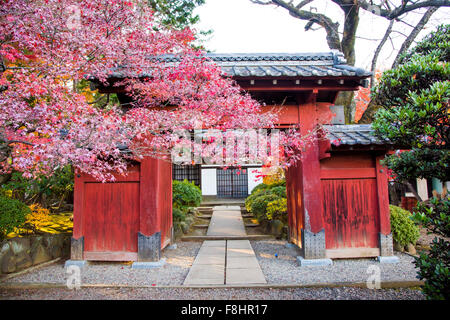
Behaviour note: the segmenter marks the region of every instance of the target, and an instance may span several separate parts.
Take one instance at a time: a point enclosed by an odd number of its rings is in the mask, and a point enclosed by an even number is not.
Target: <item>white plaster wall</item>
[[[262,176],[261,178],[256,179],[257,174],[261,174],[261,167],[256,168],[252,167],[253,168],[246,168],[248,171],[248,193],[250,194],[254,187],[259,184],[263,182]],[[259,172],[252,172],[256,170]]]
[[[216,172],[216,168],[204,169],[202,167],[201,172],[201,183],[202,195],[217,195],[217,191]]]
[[[426,179],[419,179],[418,177],[417,182],[417,191],[422,200],[428,200],[428,196],[427,181]]]

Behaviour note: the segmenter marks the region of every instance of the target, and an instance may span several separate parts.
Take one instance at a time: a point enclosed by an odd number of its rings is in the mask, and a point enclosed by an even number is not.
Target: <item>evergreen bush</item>
[[[15,199],[10,198],[0,193],[0,240],[6,237],[8,233],[13,232],[15,227],[17,228],[24,224],[26,220],[26,216],[31,212],[30,208],[20,201]]]
[[[406,246],[410,243],[415,244],[419,238],[420,234],[419,229],[416,225],[412,219],[412,216],[410,212],[394,205],[390,205],[390,217],[393,239],[402,246]]]

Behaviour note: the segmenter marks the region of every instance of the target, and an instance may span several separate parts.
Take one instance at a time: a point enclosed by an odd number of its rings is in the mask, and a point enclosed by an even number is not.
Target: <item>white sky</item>
[[[273,6],[265,6],[253,4],[248,0],[206,0],[206,3],[195,11],[200,17],[200,22],[195,28],[199,30],[213,29],[213,33],[209,40],[204,44],[207,49],[217,53],[272,53],[284,52],[288,53],[303,52],[329,52],[325,37],[325,31],[321,29],[314,31],[304,31],[305,22],[289,15],[287,10]],[[358,36],[379,40],[375,41],[357,39],[356,46],[356,65],[369,70],[373,54],[387,27],[389,22],[385,19],[361,10]],[[304,8],[316,7],[319,13],[325,13],[335,21],[340,21],[340,31],[342,31],[343,19],[342,11],[335,4],[328,0],[317,0]],[[432,17],[427,25],[428,28],[419,35],[419,39],[443,22],[450,23],[450,8],[440,8]],[[379,69],[389,68],[396,54],[392,49],[391,41],[387,41],[378,60]],[[393,44],[398,49],[405,38],[399,33],[393,33]],[[394,29],[407,34],[411,28],[401,23],[396,23]],[[409,13],[406,18],[409,22],[414,24],[420,19],[421,15]],[[312,26],[316,29],[317,25]]]

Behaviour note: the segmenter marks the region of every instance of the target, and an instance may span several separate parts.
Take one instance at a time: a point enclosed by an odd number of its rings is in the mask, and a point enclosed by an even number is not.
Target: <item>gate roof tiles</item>
[[[372,128],[371,124],[360,124],[358,125],[325,125],[324,127],[327,132],[327,137],[331,140],[333,145],[374,145],[380,145],[393,144],[388,140],[382,140],[376,137]]]

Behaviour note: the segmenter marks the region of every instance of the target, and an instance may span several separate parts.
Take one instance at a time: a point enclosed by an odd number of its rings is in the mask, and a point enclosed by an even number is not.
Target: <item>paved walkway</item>
[[[208,240],[204,241],[190,270],[184,282],[184,285],[209,285],[232,284],[236,285],[257,284],[266,284],[266,281],[249,240]],[[217,206],[213,208],[213,213],[207,234],[213,236],[245,236],[246,234],[244,225],[239,206]]]

